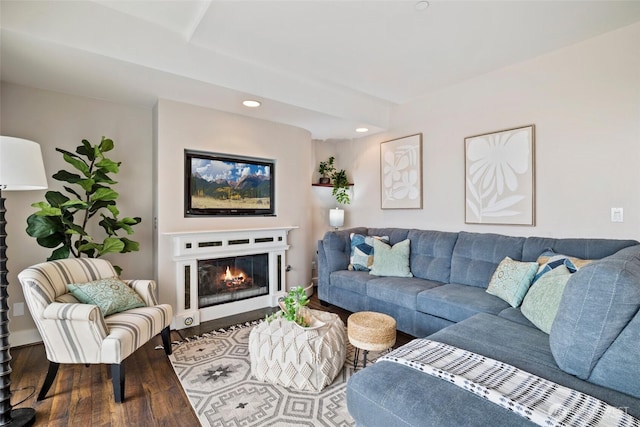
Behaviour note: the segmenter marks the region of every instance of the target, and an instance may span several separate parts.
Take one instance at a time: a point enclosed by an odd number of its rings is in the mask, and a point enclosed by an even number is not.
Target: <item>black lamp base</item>
[[[33,425],[35,421],[35,410],[32,408],[20,408],[11,410],[11,416],[12,420],[8,424],[4,424],[3,426],[12,427],[28,427]]]

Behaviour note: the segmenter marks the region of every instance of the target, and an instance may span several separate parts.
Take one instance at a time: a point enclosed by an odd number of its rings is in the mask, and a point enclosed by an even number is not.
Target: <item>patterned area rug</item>
[[[256,321],[186,339],[174,347],[170,360],[179,379],[202,425],[223,427],[230,426],[351,426],[355,424],[346,408],[346,384],[353,371],[354,348],[348,345],[346,364],[332,384],[318,393],[300,391],[258,381],[251,376],[248,342],[251,328],[260,322]],[[379,354],[371,352],[367,361],[373,361]]]

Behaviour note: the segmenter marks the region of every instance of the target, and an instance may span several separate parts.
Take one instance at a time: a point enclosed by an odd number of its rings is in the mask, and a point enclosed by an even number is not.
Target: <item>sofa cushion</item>
[[[369,271],[373,263],[374,257],[373,239],[377,239],[389,243],[389,236],[367,236],[357,233],[350,233],[351,244],[350,263],[348,267],[349,270],[364,271]]]
[[[361,227],[348,230],[343,230],[325,233],[322,242],[323,253],[326,264],[325,271],[346,270],[348,267],[349,262],[350,246],[351,242],[350,237],[350,233],[366,234],[367,229]]]
[[[389,242],[392,246],[397,243],[406,239],[409,233],[409,229],[397,228],[390,227],[388,228],[368,228],[367,234],[371,236],[375,235],[378,236],[389,236]]]
[[[391,246],[378,239],[374,239],[373,244],[375,255],[373,264],[369,273],[376,276],[412,277],[413,276],[410,270],[409,260],[410,248],[410,241],[406,239]]]
[[[613,255],[585,266],[572,275],[567,284],[550,335],[551,348],[556,361],[560,368],[582,379],[588,379],[593,369],[614,341],[630,339],[637,335],[633,333],[622,333],[627,327],[631,327],[630,320],[640,311],[640,244],[620,251]],[[640,378],[640,360],[636,351],[618,355],[623,361],[617,366],[602,366],[600,370],[620,371],[629,378]],[[628,343],[622,342],[617,343],[612,352],[628,344],[637,349],[637,341]],[[615,381],[610,384],[604,379],[604,383],[614,388],[619,385]]]
[[[562,265],[541,276],[531,287],[526,295],[522,304],[521,310],[522,314],[538,328],[547,334],[550,333],[551,327],[556,316],[557,312],[566,284],[572,273],[566,266]]]
[[[420,293],[417,298],[417,310],[426,313],[454,322],[458,322],[481,312],[496,314],[509,307],[509,304],[499,298],[489,294],[482,288],[458,284],[446,284],[441,286],[426,290]]]
[[[491,278],[486,292],[496,296],[507,302],[513,307],[518,307],[524,298],[538,269],[538,264],[534,262],[524,262],[516,261],[508,257],[501,261]]]
[[[604,354],[593,369],[588,381],[618,390],[640,399],[640,357],[638,357],[640,342],[640,312],[638,312]]]
[[[451,256],[459,233],[434,231],[412,230],[407,234],[411,242],[410,259],[411,270],[414,276],[425,279],[433,280],[446,283],[449,282],[451,267]]]
[[[441,427],[447,426],[482,427],[535,427],[533,423],[525,418],[464,389],[454,386],[439,378],[426,374],[418,373],[413,369],[403,365],[386,361],[381,361],[368,366],[352,375],[347,385],[346,396],[348,411],[355,421],[357,426],[372,426],[403,427],[418,426]]]
[[[537,329],[538,328],[522,314],[521,309],[512,307],[510,307],[501,311],[498,316],[509,320],[525,326]]]
[[[386,277],[382,278],[375,278],[367,282],[367,296],[371,298],[393,304],[416,311],[417,297],[422,291],[444,285],[442,283],[423,279],[411,278]]]
[[[572,388],[602,400],[615,407],[625,407],[632,416],[640,417],[640,400],[629,395],[615,390],[582,380],[561,370],[556,364],[549,343],[549,336],[540,330],[521,325],[496,316],[482,313],[432,334],[427,338],[471,351],[495,359],[499,360],[561,385]]]
[[[632,240],[598,239],[586,238],[570,238],[560,239],[540,237],[528,237],[524,243],[521,261],[536,261],[540,254],[549,249],[559,254],[563,254],[584,259],[600,259],[613,254],[626,247],[637,245],[638,241]]]
[[[330,278],[332,285],[333,286],[351,291],[359,294],[366,295],[367,291],[367,283],[376,277],[369,275],[369,272],[340,270],[331,273]]]
[[[486,288],[498,264],[507,256],[516,260],[521,260],[523,244],[526,238],[520,237],[514,237],[488,233],[478,233],[460,232],[454,248],[452,257],[450,282],[460,284]]]

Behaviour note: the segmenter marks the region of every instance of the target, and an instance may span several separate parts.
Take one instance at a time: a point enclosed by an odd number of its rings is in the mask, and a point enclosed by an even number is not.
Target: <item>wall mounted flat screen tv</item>
[[[185,216],[212,216],[216,215],[225,216],[267,216],[275,214],[275,161],[271,160],[225,154],[221,154],[190,150],[185,150]]]

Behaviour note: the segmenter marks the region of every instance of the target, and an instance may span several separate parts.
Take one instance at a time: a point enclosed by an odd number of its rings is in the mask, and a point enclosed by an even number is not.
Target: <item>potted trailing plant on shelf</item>
[[[332,194],[335,198],[338,204],[350,204],[349,187],[350,186],[345,169],[338,170],[335,166],[335,159],[332,155],[327,161],[320,162],[318,171],[321,175],[319,183],[324,184],[332,183],[333,187]]]
[[[290,289],[287,295],[280,299],[279,303],[281,310],[276,313],[267,316],[266,320],[270,322],[275,319],[280,317],[293,322],[302,327],[310,327],[310,318],[307,307],[306,307],[309,301],[305,288],[298,286]]]
[[[75,153],[56,148],[63,156],[64,160],[74,168],[73,173],[62,169],[52,176],[56,180],[68,183],[64,188],[68,196],[59,191],[48,191],[45,195],[46,200],[32,204],[38,211],[27,218],[27,232],[29,236],[36,238],[39,245],[54,249],[47,261],[74,257],[83,257],[96,258],[109,253],[124,253],[139,250],[139,243],[124,237],[117,236],[122,231],[129,235],[133,234],[133,226],[141,222],[141,217],[129,217],[119,218],[120,213],[115,203],[119,195],[110,186],[118,183],[110,178],[110,174],[118,174],[121,163],[107,158],[105,153],[113,149],[114,145],[113,140],[104,137],[96,146],[83,139],[82,144],[76,148]],[[99,219],[98,225],[102,227],[107,236],[101,240],[90,235],[88,231],[94,229],[89,222],[93,219]],[[119,275],[122,270],[119,266],[114,266]]]
[[[342,170],[336,171],[332,174],[333,188],[332,193],[335,198],[337,203],[342,204],[350,204],[349,187],[349,183],[347,177],[346,172],[343,168]]]
[[[329,184],[331,179],[330,176],[335,172],[335,168],[334,163],[335,159],[332,155],[327,161],[320,162],[318,171],[321,176],[319,180],[319,184]]]

